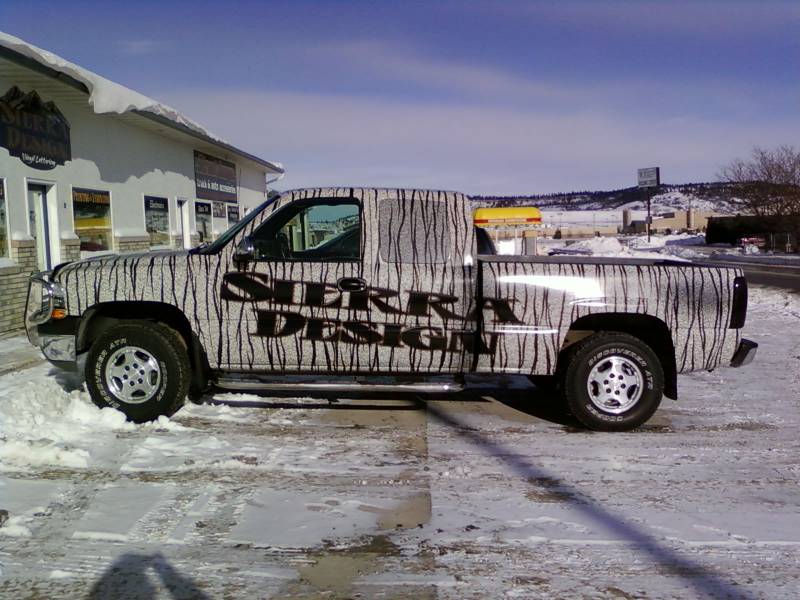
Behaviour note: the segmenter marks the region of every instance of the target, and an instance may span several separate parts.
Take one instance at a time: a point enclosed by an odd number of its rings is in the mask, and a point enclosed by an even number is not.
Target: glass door
[[[35,242],[37,253],[37,262],[39,270],[48,270],[52,268],[52,265],[49,234],[49,222],[47,206],[47,186],[36,184],[28,184],[28,204],[30,224],[30,232]]]

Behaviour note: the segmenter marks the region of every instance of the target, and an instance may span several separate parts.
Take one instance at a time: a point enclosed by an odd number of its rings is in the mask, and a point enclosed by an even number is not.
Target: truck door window
[[[380,202],[378,211],[379,253],[382,261],[396,263],[437,264],[447,263],[450,256],[450,241],[446,205],[442,202],[428,199],[414,198],[387,198]]]
[[[354,201],[319,200],[320,201],[296,203],[288,206],[266,222],[252,236],[257,260],[283,260],[316,262],[323,261],[360,261],[360,205]]]

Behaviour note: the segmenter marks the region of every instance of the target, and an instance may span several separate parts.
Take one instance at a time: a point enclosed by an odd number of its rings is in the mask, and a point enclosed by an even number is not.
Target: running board
[[[310,376],[304,375],[294,376],[288,375],[278,377],[274,376],[242,375],[231,373],[223,373],[213,382],[216,387],[231,391],[274,391],[285,392],[289,391],[326,393],[353,392],[453,393],[464,389],[464,384],[451,377],[438,377],[422,378],[418,376],[408,376],[340,377]]]

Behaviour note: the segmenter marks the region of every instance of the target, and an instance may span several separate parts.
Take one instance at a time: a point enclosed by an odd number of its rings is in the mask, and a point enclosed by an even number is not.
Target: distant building
[[[702,211],[690,209],[685,211],[677,211],[665,213],[652,218],[651,233],[675,233],[689,231],[706,231],[709,219],[720,215],[712,211]],[[645,233],[647,229],[645,219],[632,219],[630,211],[626,210],[623,213],[623,226],[622,231],[626,233]]]

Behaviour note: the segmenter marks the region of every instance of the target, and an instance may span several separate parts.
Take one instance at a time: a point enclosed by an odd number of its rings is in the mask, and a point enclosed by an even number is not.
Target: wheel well
[[[585,337],[599,331],[614,331],[626,333],[641,340],[653,350],[660,360],[664,374],[665,388],[664,392],[667,397],[677,400],[677,371],[674,345],[670,331],[665,322],[656,317],[648,315],[625,313],[600,313],[582,316],[572,324],[563,344],[560,357],[564,355],[571,345]]]
[[[121,321],[142,320],[157,322],[164,324],[176,331],[186,343],[192,371],[191,383],[193,391],[203,391],[207,385],[210,368],[204,349],[186,317],[177,307],[166,303],[142,301],[121,301],[96,304],[86,311],[79,326],[76,346],[79,352],[86,351],[102,331]]]

